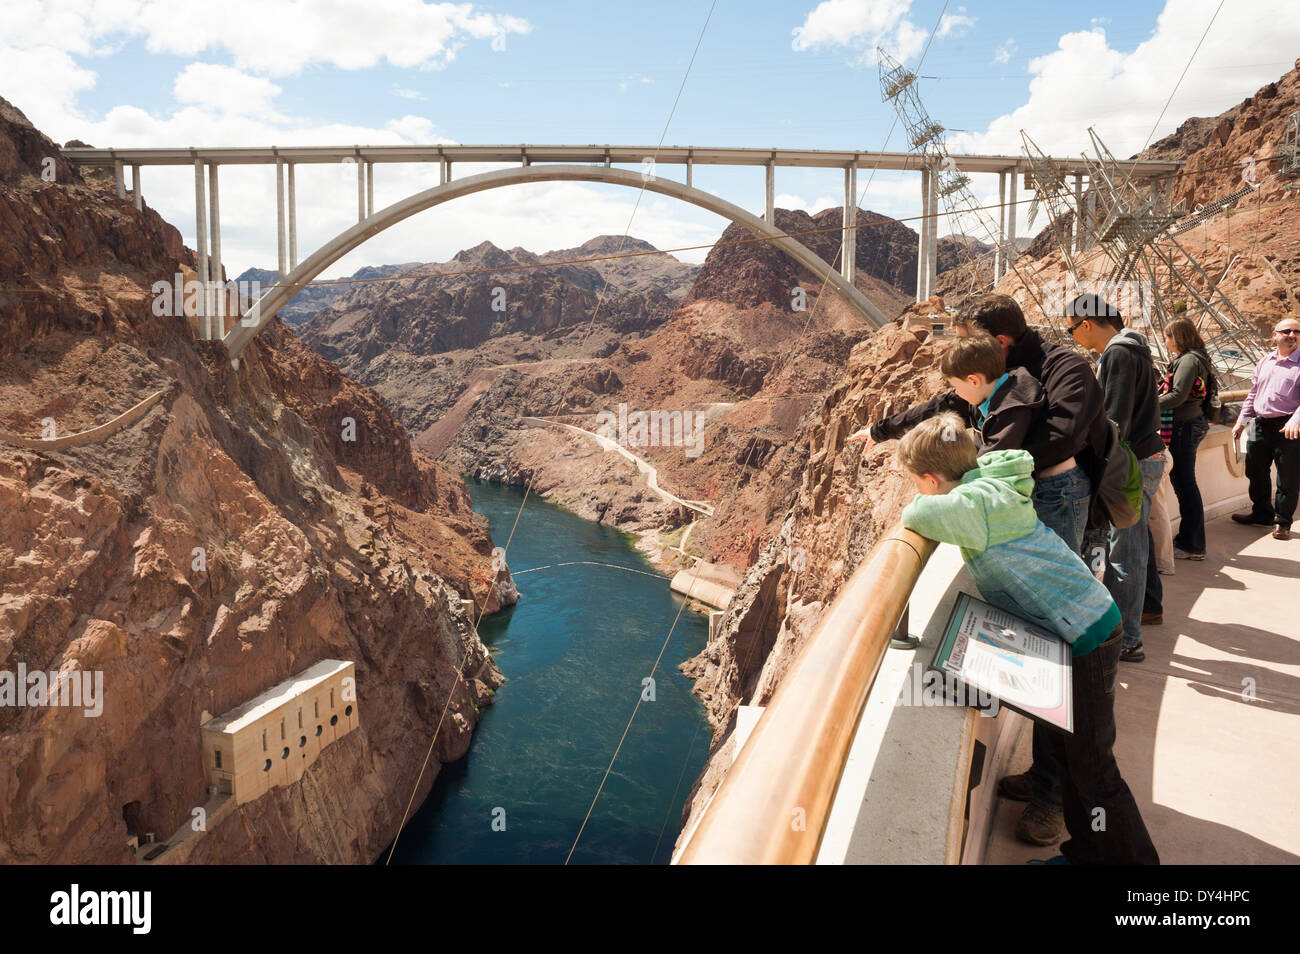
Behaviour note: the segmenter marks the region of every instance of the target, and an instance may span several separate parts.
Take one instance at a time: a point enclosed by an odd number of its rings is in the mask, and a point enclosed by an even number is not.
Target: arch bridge
[[[278,281],[222,339],[233,359],[298,291],[366,239],[421,211],[476,192],[531,182],[550,181],[596,182],[640,188],[677,198],[718,214],[771,241],[816,274],[820,274],[874,328],[887,319],[854,285],[854,255],[842,255],[838,273],[811,249],[774,226],[775,171],[777,167],[842,168],[844,176],[843,248],[852,248],[856,226],[857,169],[921,172],[922,198],[918,262],[918,301],[934,291],[938,216],[927,211],[936,209],[931,157],[901,152],[589,145],[519,145],[357,146],[336,147],[140,148],[127,149],[76,147],[63,150],[66,157],[82,166],[113,168],[118,197],[127,198],[125,167],[133,169],[130,193],[136,208],[142,208],[141,167],[148,165],[193,165],[195,177],[196,240],[200,281],[219,285],[222,276],[219,183],[220,165],[274,165],[276,178]],[[295,167],[300,164],[351,164],[356,166],[358,222],[298,262]],[[692,184],[692,171],[696,164],[765,167],[765,212],[761,218]],[[439,184],[377,211],[374,207],[374,166],[378,163],[431,163],[439,166]],[[1004,213],[1015,206],[1017,175],[1027,173],[1028,165],[1020,156],[970,155],[950,157],[961,172],[998,174],[1000,197],[1011,184],[1011,200],[1000,214],[998,243],[1015,240],[1015,217]],[[1181,165],[1175,161],[1131,160],[1123,164],[1137,180],[1169,175]],[[464,163],[519,163],[517,168],[497,169],[454,180],[453,164]],[[201,299],[200,329],[205,339],[220,335],[223,325],[212,321],[211,295]],[[1089,168],[1081,159],[1054,159],[1062,174],[1074,176],[1077,190]],[[667,179],[656,173],[662,165],[683,165],[684,180]],[[614,165],[637,165],[640,170],[618,169]],[[995,273],[1006,268],[999,259]]]

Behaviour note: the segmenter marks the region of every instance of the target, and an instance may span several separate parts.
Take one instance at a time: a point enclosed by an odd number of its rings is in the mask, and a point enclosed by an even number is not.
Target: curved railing
[[[675,862],[679,864],[809,864],[815,860],[836,791],[860,717],[891,636],[935,543],[899,527],[877,543],[864,563],[851,576],[823,616],[771,700]]]

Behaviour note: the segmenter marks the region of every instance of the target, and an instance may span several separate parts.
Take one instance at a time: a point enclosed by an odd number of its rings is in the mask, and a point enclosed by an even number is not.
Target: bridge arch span
[[[246,324],[241,320],[223,339],[230,357],[235,359],[260,331],[297,292],[335,262],[373,236],[421,211],[474,193],[522,183],[553,181],[595,182],[641,188],[685,201],[720,215],[768,239],[809,270],[822,276],[872,327],[880,327],[889,321],[865,296],[808,247],[757,216],[714,195],[670,179],[652,178],[644,180],[638,171],[591,165],[547,164],[485,172],[439,185],[415,194],[378,211],[330,240],[264,294],[250,310],[257,320]]]

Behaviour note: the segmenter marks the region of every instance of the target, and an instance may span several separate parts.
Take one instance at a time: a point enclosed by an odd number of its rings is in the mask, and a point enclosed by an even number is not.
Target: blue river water
[[[705,647],[707,620],[683,607],[682,597],[670,591],[667,578],[655,574],[622,532],[575,516],[530,493],[508,550],[508,562],[521,595],[517,606],[481,620],[480,635],[508,680],[484,710],[466,758],[443,767],[430,794],[399,837],[394,864],[563,864],[577,838],[572,863],[667,864],[678,832],[684,799],[704,763],[711,735],[703,709],[676,665]],[[524,496],[523,490],[466,479],[475,509],[489,518],[494,545],[504,547]],[[599,786],[670,630],[672,634],[654,676],[654,701],[642,701],[585,828],[582,824]],[[569,561],[594,561],[615,567],[582,564],[530,570]]]

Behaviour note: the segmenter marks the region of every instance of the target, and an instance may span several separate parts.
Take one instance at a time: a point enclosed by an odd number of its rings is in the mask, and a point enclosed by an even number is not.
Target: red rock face
[[[863,456],[860,444],[845,441],[858,428],[937,393],[942,383],[935,365],[940,344],[930,341],[928,313],[935,305],[925,302],[916,312],[920,320],[890,326],[857,345],[848,357],[842,378],[800,422],[793,439],[778,448],[762,471],[719,507],[715,538],[744,538],[754,556],[720,626],[702,653],[681,666],[693,678],[715,730],[709,760],[688,800],[683,831],[720,783],[731,763],[729,744],[738,705],[766,705],[827,606],[876,541],[895,524],[915,490],[893,460],[896,443],[884,444]]]
[[[379,396],[344,377],[277,324],[259,337],[233,371],[219,344],[196,341],[187,319],[154,316],[150,287],[193,262],[173,228],[75,173],[17,111],[0,100],[0,222],[13,238],[0,245],[0,429],[38,437],[41,418],[53,417],[59,434],[87,429],[162,388],[166,395],[139,423],[97,443],[48,454],[0,446],[0,670],[79,668],[104,673],[103,714],[94,719],[70,708],[0,708],[0,810],[0,862],[128,863],[127,835],[153,832],[164,840],[207,799],[198,725],[324,657],[355,661],[361,728],[325,751],[301,781],[241,807],[203,836],[189,857],[196,862],[369,862],[393,839],[437,725],[440,729],[417,798],[429,791],[439,763],[464,755],[481,706],[503,681],[460,601],[490,613],[516,597],[507,573],[498,580],[490,562],[492,542],[459,477],[416,451]],[[41,156],[57,156],[55,182],[39,179]]]

